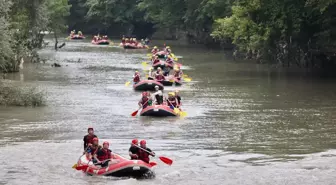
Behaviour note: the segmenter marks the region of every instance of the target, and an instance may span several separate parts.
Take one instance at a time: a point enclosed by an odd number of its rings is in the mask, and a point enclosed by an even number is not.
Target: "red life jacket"
[[[159,59],[155,59],[153,63],[154,64],[159,63],[161,61]]]
[[[150,159],[149,157],[149,153],[140,149],[139,148],[138,155],[139,159],[147,163],[149,163]],[[146,149],[147,151],[147,148]]]
[[[140,81],[140,75],[135,75],[134,80],[133,78],[133,82],[134,82],[136,83]]]
[[[182,72],[178,71],[174,73],[174,77],[177,78],[181,78],[181,73]]]
[[[159,81],[164,81],[165,79],[166,78],[162,75],[160,74],[156,76],[156,80]]]
[[[168,64],[173,65],[174,63],[174,61],[173,60],[168,58],[166,61]]]
[[[99,161],[103,161],[111,158],[111,150],[102,148],[97,152],[97,157]]]
[[[90,144],[88,143],[93,144],[93,138],[97,136],[93,135],[89,135],[89,134],[85,136],[85,143]]]
[[[149,105],[148,104],[149,98],[147,97],[142,97],[141,102],[141,103],[144,109],[145,108]]]

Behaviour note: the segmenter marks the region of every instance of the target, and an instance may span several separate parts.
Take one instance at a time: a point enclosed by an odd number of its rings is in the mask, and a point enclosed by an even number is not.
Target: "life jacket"
[[[100,146],[96,146],[95,148],[92,144],[92,146],[89,146],[87,149],[87,151],[90,151],[91,155],[97,154],[98,150],[102,147]]]
[[[142,97],[141,102],[141,103],[144,109],[145,108],[149,105],[148,104],[149,98],[147,97]]]
[[[177,101],[175,97],[169,97],[168,100],[169,101],[168,104],[169,106],[173,105],[175,108],[177,105]]]
[[[107,149],[101,148],[97,153],[97,157],[99,161],[103,161],[111,158],[111,152],[113,152],[109,149]]]
[[[138,155],[139,159],[147,163],[149,163],[150,159],[149,156],[151,155],[149,153],[140,149],[139,148]],[[147,148],[144,150],[149,150]]]
[[[140,81],[140,75],[137,74],[137,76],[136,74],[133,80],[133,82],[137,83],[138,82]]]
[[[83,137],[85,138],[83,139],[84,141],[85,149],[88,145],[89,144],[93,144],[93,138],[98,137],[95,135],[89,135],[89,134]]]
[[[174,77],[179,79],[180,81],[181,75],[181,71],[175,71],[174,76]]]
[[[153,65],[160,62],[160,59],[155,59],[153,63]]]
[[[169,57],[166,61],[168,64],[173,65],[174,63],[174,61],[170,58]]]
[[[159,81],[164,81],[165,79],[164,75],[163,75],[160,74],[156,76],[156,80]]]

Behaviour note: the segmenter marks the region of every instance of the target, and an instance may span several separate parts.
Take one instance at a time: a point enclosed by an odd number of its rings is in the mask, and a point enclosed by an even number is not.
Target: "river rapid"
[[[172,43],[172,50],[178,56],[184,56],[179,60],[183,65],[184,73],[192,77],[192,81],[178,88],[172,87],[165,91],[180,89],[184,108],[188,115],[184,118],[168,118],[162,119],[133,117],[129,115],[138,108],[137,103],[141,96],[140,92],[134,92],[131,87],[125,87],[125,82],[130,80],[135,70],[143,71],[141,62],[146,60],[147,50],[126,50],[116,47],[90,45],[89,41],[68,41],[66,47],[57,52],[53,51],[51,46],[40,51],[40,56],[49,60],[44,64],[25,64],[20,73],[6,75],[18,85],[37,86],[46,93],[46,106],[37,108],[13,107],[0,107],[0,184],[60,184],[131,185],[135,184],[158,185],[232,185],[332,185],[336,183],[336,90],[335,81],[331,80],[302,77],[278,71],[269,72],[265,66],[257,65],[252,62],[237,62],[229,60],[219,51],[213,51],[191,46],[182,46]],[[82,140],[87,131],[87,126],[93,126],[101,142],[106,140],[111,142],[110,148],[116,153],[126,156],[132,138],[146,139],[148,147],[158,154],[171,158],[174,162],[172,166],[168,166],[158,160],[154,159],[158,164],[155,168],[156,178],[151,180],[139,180],[88,176],[71,168],[82,152]],[[50,67],[53,62],[61,63],[62,67],[58,68]]]

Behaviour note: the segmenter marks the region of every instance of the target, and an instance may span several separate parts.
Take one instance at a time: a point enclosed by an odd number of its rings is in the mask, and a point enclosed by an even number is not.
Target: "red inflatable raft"
[[[169,77],[167,77],[169,80],[161,81],[159,82],[164,86],[173,86],[175,84],[177,86],[181,86],[182,85],[182,81],[177,79],[178,78],[171,78],[169,79]]]
[[[125,44],[121,43],[120,46],[121,46],[125,49],[148,49],[149,47],[145,45],[143,45],[140,43],[136,44],[138,45],[134,44],[126,43]]]
[[[160,117],[177,116],[179,115],[175,113],[173,109],[166,105],[155,105],[153,106],[149,106],[142,110],[140,114],[142,116],[147,116]]]
[[[99,45],[109,45],[110,42],[108,40],[104,39],[100,40],[97,41],[93,40],[92,39],[92,44]]]
[[[162,90],[164,89],[163,83],[162,85],[160,82],[153,80],[143,80],[138,83],[134,85],[133,84],[133,89],[139,91],[154,91],[156,85],[159,86],[159,89]]]
[[[82,35],[79,35],[78,34],[70,36],[70,39],[75,40],[81,40],[86,38]]]
[[[160,58],[165,58],[166,56],[167,54],[168,56],[168,53],[164,51],[160,51],[155,54],[156,55]]]
[[[161,62],[157,62],[151,66],[155,69],[157,69],[159,67],[162,69],[164,69],[166,66],[172,69],[173,69],[174,66],[173,65],[166,62],[162,60],[159,61]]]
[[[83,155],[79,160],[77,164],[78,167],[86,167],[82,169],[83,172],[89,175],[104,176],[127,177],[138,178],[153,178],[155,175],[153,171],[151,169],[152,167],[153,166],[140,160],[130,160],[122,157],[118,155],[114,154],[114,157],[117,159],[112,159],[111,164],[107,167],[102,168],[102,167],[94,165],[87,157],[86,155]]]

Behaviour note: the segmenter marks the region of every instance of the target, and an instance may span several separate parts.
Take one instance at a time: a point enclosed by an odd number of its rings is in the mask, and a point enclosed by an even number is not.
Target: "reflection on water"
[[[184,118],[170,118],[166,119],[131,117],[131,113],[139,108],[137,103],[142,95],[123,85],[130,80],[135,70],[143,69],[142,63],[146,57],[147,51],[129,50],[106,46],[96,46],[83,42],[69,42],[63,50],[55,52],[48,48],[41,51],[41,56],[49,59],[45,64],[25,64],[24,69],[18,74],[7,74],[7,78],[16,81],[17,85],[24,83],[34,86],[39,86],[47,92],[47,106],[38,108],[0,107],[0,155],[4,156],[0,164],[0,183],[17,184],[100,184],[192,184],[258,184],[334,184],[336,152],[330,149],[335,148],[336,132],[336,98],[334,81],[316,80],[294,76],[289,76],[282,72],[269,72],[265,67],[248,62],[235,62],[226,60],[222,53],[203,49],[173,46],[176,55],[184,56],[178,61],[183,64],[184,72],[194,80],[180,87],[167,87],[166,92],[179,88],[183,99],[183,108],[189,115]],[[162,155],[170,157],[174,160],[174,165],[170,167],[161,164],[156,168],[157,178],[151,181],[124,180],[98,177],[88,177],[70,168],[80,155],[82,147],[81,140],[88,126],[93,126],[97,135],[102,139],[112,140],[112,150],[126,156],[130,140],[134,138],[146,139],[150,148]],[[50,66],[55,61],[63,66],[57,69]]]

